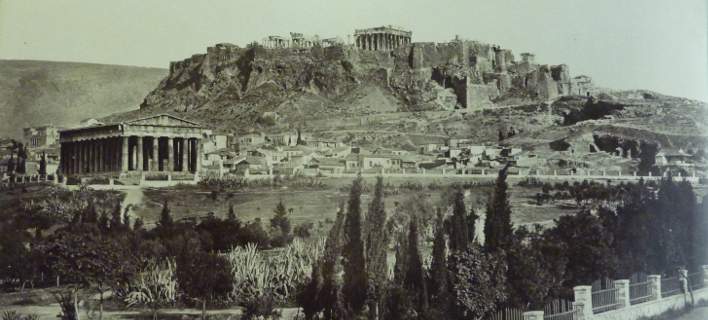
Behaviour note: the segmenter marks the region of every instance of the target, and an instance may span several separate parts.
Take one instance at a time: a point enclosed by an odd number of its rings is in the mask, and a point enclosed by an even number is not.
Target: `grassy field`
[[[157,221],[164,201],[168,202],[172,214],[175,219],[204,216],[211,212],[220,217],[225,217],[231,204],[241,220],[251,220],[260,218],[266,221],[271,217],[278,201],[283,201],[286,207],[293,209],[290,217],[294,224],[333,220],[339,206],[346,206],[348,195],[348,187],[352,181],[348,179],[324,178],[323,188],[315,190],[303,190],[284,187],[276,188],[263,187],[237,191],[222,190],[217,193],[215,200],[210,189],[198,186],[182,186],[173,188],[153,189],[144,190],[143,206],[134,207],[134,212],[145,220],[147,226]],[[388,178],[383,181],[387,186],[386,207],[390,210],[412,198],[423,199],[433,207],[446,207],[445,194],[448,186],[454,183],[462,183],[472,181],[463,179],[417,178]],[[533,197],[540,190],[536,188],[523,188],[511,184],[510,191],[513,212],[512,219],[515,224],[547,223],[561,215],[576,212],[573,208],[554,204],[537,206]],[[472,186],[466,196],[467,207],[473,207],[478,214],[483,214],[487,199],[492,187],[488,185]],[[362,208],[366,211],[375,180],[371,178],[364,181],[369,191],[362,196]],[[421,183],[425,188],[420,191],[413,191],[396,187],[404,183]],[[427,187],[431,184],[439,186],[432,189]]]

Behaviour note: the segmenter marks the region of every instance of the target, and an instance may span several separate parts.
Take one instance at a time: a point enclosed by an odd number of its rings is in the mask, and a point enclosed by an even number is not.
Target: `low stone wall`
[[[635,320],[644,317],[649,317],[656,316],[673,309],[682,309],[690,303],[690,294],[681,294],[630,306],[620,309],[594,315],[584,318],[587,320]],[[693,292],[694,297],[696,304],[700,301],[708,301],[708,288],[703,288]]]
[[[638,299],[649,298],[649,300],[641,303],[631,304],[631,285],[628,279],[614,280],[614,287],[594,292],[591,286],[578,286],[574,287],[573,309],[563,314],[544,315],[544,311],[528,311],[523,314],[524,320],[544,320],[559,319],[590,320],[635,320],[657,316],[672,310],[679,310],[703,301],[708,301],[708,286],[691,291],[688,290],[695,284],[690,283],[697,279],[689,277],[687,270],[679,268],[678,279],[681,289],[680,293],[662,298],[662,284],[661,275],[649,275],[646,283],[639,283],[635,285],[648,287],[648,295],[635,297],[635,301],[643,301]],[[698,281],[702,286],[708,278],[708,265],[704,265],[698,274],[702,277]],[[598,305],[594,306],[594,295],[597,295]],[[609,307],[615,310],[602,311]]]

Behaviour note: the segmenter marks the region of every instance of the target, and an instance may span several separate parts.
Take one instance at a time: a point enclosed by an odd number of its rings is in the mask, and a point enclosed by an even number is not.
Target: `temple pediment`
[[[202,126],[197,123],[170,115],[165,114],[158,115],[134,120],[126,121],[125,124],[132,125],[158,126],[165,127],[180,127],[201,128]]]

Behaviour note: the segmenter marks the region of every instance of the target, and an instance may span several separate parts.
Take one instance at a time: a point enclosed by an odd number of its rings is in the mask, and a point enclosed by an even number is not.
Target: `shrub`
[[[276,309],[276,299],[271,291],[266,291],[264,294],[246,299],[242,303],[244,309],[242,319],[246,320],[257,319],[279,319],[281,315],[280,311]]]
[[[296,236],[300,238],[309,238],[312,234],[312,230],[314,226],[315,225],[311,222],[307,223],[305,223],[297,225],[294,230],[295,237]]]

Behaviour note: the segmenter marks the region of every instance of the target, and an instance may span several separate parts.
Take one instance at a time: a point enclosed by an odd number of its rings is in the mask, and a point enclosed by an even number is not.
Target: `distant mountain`
[[[166,69],[82,63],[20,60],[0,60],[0,113],[3,119],[0,123],[0,136],[20,137],[22,127],[50,124],[61,126],[72,126],[87,118],[100,118],[116,112],[125,112],[138,108],[141,101],[168,73]]]

